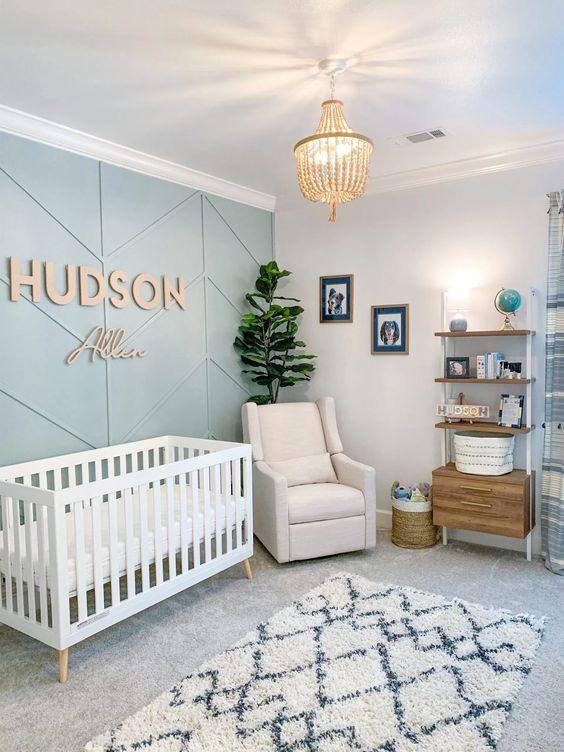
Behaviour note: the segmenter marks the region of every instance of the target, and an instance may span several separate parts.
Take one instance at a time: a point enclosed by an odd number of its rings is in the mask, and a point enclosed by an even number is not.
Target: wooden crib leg
[[[248,580],[252,580],[253,577],[249,559],[242,561],[243,567],[244,567],[246,576]]]
[[[58,652],[59,658],[59,682],[63,684],[67,682],[68,674],[68,648]]]

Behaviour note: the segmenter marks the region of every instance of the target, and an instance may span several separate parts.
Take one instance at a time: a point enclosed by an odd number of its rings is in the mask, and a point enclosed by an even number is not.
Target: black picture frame
[[[465,379],[470,377],[470,361],[469,357],[447,357],[445,363],[445,378],[452,379]]]

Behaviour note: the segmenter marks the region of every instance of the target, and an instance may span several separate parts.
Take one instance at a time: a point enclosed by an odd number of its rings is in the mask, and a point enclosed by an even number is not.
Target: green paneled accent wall
[[[241,439],[240,408],[251,388],[242,376],[232,343],[241,313],[246,310],[244,295],[252,287],[259,265],[273,258],[272,217],[271,213],[0,132],[0,426],[0,465],[166,434],[176,434],[232,440]],[[58,292],[65,292],[65,265],[92,266],[106,276],[113,270],[122,270],[131,278],[146,271],[158,279],[184,277],[186,308],[143,310],[132,301],[126,308],[116,308],[107,301],[95,306],[80,306],[77,299],[66,305],[56,305],[46,297],[44,287],[41,302],[32,302],[31,287],[22,287],[22,300],[10,302],[9,257],[19,257],[23,273],[28,274],[31,259],[54,262]],[[146,358],[97,360],[93,364],[85,352],[69,367],[64,359],[96,325],[124,328],[128,346],[146,350]]]

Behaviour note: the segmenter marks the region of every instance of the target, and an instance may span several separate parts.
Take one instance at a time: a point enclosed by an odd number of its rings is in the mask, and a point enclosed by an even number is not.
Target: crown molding
[[[172,182],[272,212],[275,208],[276,200],[274,196],[159,158],[53,122],[0,104],[0,130],[23,137],[57,148]]]
[[[439,164],[426,167],[373,177],[369,181],[367,193],[385,193],[404,190],[471,177],[564,160],[564,139],[552,141],[497,153]]]

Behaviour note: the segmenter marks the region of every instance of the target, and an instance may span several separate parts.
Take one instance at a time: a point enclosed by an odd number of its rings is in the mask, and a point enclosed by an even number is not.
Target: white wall
[[[440,342],[432,333],[441,328],[441,291],[457,280],[464,279],[476,288],[469,320],[475,328],[498,328],[500,321],[490,301],[501,286],[518,288],[523,294],[531,285],[541,290],[535,352],[537,377],[534,416],[538,427],[542,422],[544,369],[543,340],[547,250],[547,193],[564,185],[564,162],[481,176],[407,191],[369,196],[339,207],[336,224],[327,223],[327,208],[297,198],[279,208],[276,217],[276,256],[280,265],[294,272],[284,289],[302,300],[305,310],[301,332],[310,352],[318,354],[317,371],[306,390],[287,390],[284,399],[291,400],[329,395],[336,397],[339,423],[348,454],[377,468],[379,525],[390,525],[389,487],[396,478],[409,484],[430,479],[432,469],[441,464],[442,431],[433,428],[435,404],[442,394],[434,378],[442,373]],[[370,352],[370,305],[410,303],[410,352],[408,356],[373,356]],[[319,275],[355,274],[354,324],[319,324]],[[523,543],[508,539],[460,532],[457,537],[522,549]],[[499,399],[500,387],[480,385],[477,392],[464,389],[469,396],[494,404]],[[543,429],[537,429],[533,441],[536,468],[539,472]],[[540,550],[540,523],[534,535],[533,549]],[[498,349],[496,340],[481,344],[479,349]],[[516,321],[525,325],[523,314]],[[522,463],[522,447],[517,456]]]

